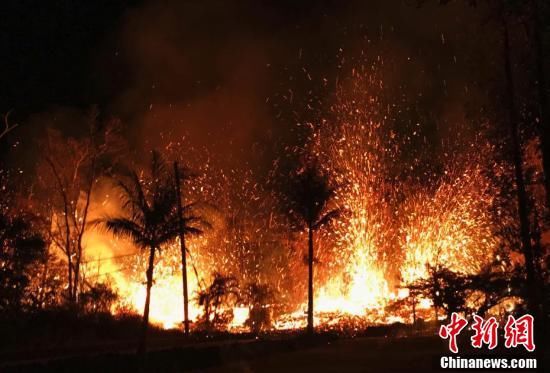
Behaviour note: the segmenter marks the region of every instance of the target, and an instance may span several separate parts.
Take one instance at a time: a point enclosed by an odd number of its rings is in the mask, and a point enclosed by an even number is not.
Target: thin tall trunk
[[[313,334],[314,330],[313,309],[313,257],[314,253],[313,244],[313,230],[310,224],[308,228],[308,241],[309,245],[308,254],[308,303],[307,326],[307,330],[308,334]]]
[[[39,309],[43,309],[45,301],[46,285],[49,267],[49,252],[50,250],[49,245],[46,245],[45,250],[46,250],[45,254],[44,269],[42,273],[42,277],[40,293],[39,300]]]
[[[68,211],[68,202],[64,188],[60,184],[60,188],[62,188],[61,192],[63,196],[64,210],[64,216],[66,232],[65,233],[65,243],[66,247],[65,249],[67,257],[68,269],[68,290],[69,300],[72,304],[74,302],[73,293],[73,272],[72,255],[70,235],[70,228],[68,216],[69,212]]]
[[[509,32],[507,22],[503,19],[504,54],[506,85],[506,96],[512,144],[512,151],[514,167],[520,226],[520,236],[522,244],[522,249],[525,259],[525,264],[527,279],[527,301],[529,309],[534,311],[537,306],[535,291],[536,286],[535,275],[535,267],[529,224],[529,214],[527,202],[528,202],[523,173],[523,160],[522,160],[520,136],[518,126],[518,120],[515,107],[515,91],[512,72],[510,57]]]
[[[181,261],[182,271],[183,292],[184,310],[184,331],[186,336],[190,335],[189,334],[189,323],[188,300],[188,288],[187,269],[186,252],[185,235],[183,217],[182,203],[181,199],[180,180],[179,169],[177,160],[174,164],[175,184],[178,210],[179,230],[181,254],[182,262]]]
[[[91,194],[93,189],[93,185],[95,172],[95,158],[93,158],[91,164],[92,174],[90,178],[88,187],[86,193],[86,198],[84,207],[82,215],[82,220],[79,227],[77,222],[75,220],[75,227],[78,231],[77,248],[75,265],[74,274],[74,283],[73,287],[74,297],[75,301],[78,300],[78,294],[80,275],[80,270],[82,257],[83,245],[82,247],[83,238],[86,227],[89,210],[91,202]]]
[[[546,80],[544,68],[543,37],[540,22],[538,0],[533,0],[533,8],[532,13],[534,28],[533,32],[534,36],[535,61],[536,67],[536,82],[539,105],[540,124],[540,138],[543,161],[543,166],[546,195],[546,207],[550,209],[550,120],[548,110],[548,100],[546,88]]]
[[[148,266],[146,274],[147,279],[146,290],[146,296],[143,315],[142,324],[141,334],[137,351],[138,354],[143,354],[146,352],[147,338],[149,322],[150,301],[151,297],[151,289],[153,281],[154,259],[156,247],[152,246],[150,250]]]
[[[68,271],[68,298],[70,302],[74,303],[73,292],[73,274],[72,253],[70,241],[70,232],[69,213],[68,209],[69,205],[66,190],[59,174],[58,173],[54,163],[50,158],[46,158],[46,160],[49,164],[56,179],[59,188],[59,192],[63,200],[64,211],[65,231],[65,254],[67,255]]]

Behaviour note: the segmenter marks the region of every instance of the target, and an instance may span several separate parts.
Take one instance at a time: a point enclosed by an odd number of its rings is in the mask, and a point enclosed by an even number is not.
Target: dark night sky
[[[100,83],[104,83],[98,68],[98,60],[102,52],[108,53],[113,51],[100,50],[106,46],[116,48],[116,43],[110,43],[125,21],[125,17],[141,7],[148,8],[150,4],[142,0],[104,0],[85,2],[62,0],[44,2],[9,0],[2,3],[1,42],[3,54],[0,64],[3,77],[3,88],[0,93],[0,109],[3,113],[15,108],[16,114],[25,118],[29,113],[45,110],[53,105],[85,106],[94,103],[105,104],[109,98],[109,93],[99,91]],[[211,30],[213,35],[222,31],[220,27],[234,28],[239,32],[246,28],[264,28],[260,32],[276,31],[308,18],[315,9],[314,3],[322,3],[327,10],[338,10],[337,2],[301,2],[299,6],[292,1],[264,2],[266,6],[259,6],[252,2],[237,1],[236,11],[230,12],[235,18],[225,17],[225,24],[212,23],[216,15],[215,8],[225,13],[223,2],[211,2],[207,5],[188,6],[199,10],[196,20]],[[165,9],[182,8],[175,2],[159,2],[166,4]],[[152,19],[151,23],[157,25],[159,20]],[[189,15],[183,15],[182,21],[188,19]],[[101,63],[101,67],[110,67]],[[108,64],[113,61],[102,61]]]
[[[15,110],[15,115],[24,117],[33,112],[45,110],[52,105],[86,105],[97,100],[98,92],[94,91],[94,81],[97,77],[94,68],[94,53],[105,38],[116,29],[117,23],[124,12],[138,1],[99,0],[82,2],[67,0],[41,2],[21,0],[9,0],[2,3],[1,40],[3,55],[0,64],[4,83],[0,95],[0,111]]]
[[[325,78],[332,86],[341,73],[337,67],[342,59],[375,61],[380,55],[385,61],[383,76],[387,92],[399,105],[408,106],[414,120],[444,124],[463,120],[466,101],[488,96],[479,78],[490,79],[491,63],[491,36],[481,21],[483,10],[472,10],[460,2],[441,7],[434,2],[418,8],[413,0],[373,1],[235,1],[185,1],[103,0],[82,2],[65,0],[43,2],[10,0],[3,3],[0,43],[3,57],[0,61],[3,83],[0,92],[0,112],[13,111],[12,117],[22,125],[10,137],[11,143],[21,141],[20,150],[30,146],[28,139],[51,125],[73,134],[78,133],[79,119],[90,105],[97,104],[102,115],[119,117],[131,131],[130,140],[142,145],[144,139],[157,146],[159,132],[187,134],[199,145],[212,141],[212,134],[218,134],[236,150],[248,149],[251,143],[267,143],[274,137],[292,138],[296,119],[284,111],[292,113],[302,110],[308,98],[327,94],[320,88]],[[291,90],[293,95],[293,104],[281,103]],[[485,38],[487,44],[474,42],[474,38]],[[362,50],[367,57],[359,57]]]

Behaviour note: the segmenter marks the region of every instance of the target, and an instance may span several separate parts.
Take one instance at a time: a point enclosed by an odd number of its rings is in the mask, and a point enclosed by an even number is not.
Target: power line
[[[96,278],[98,277],[105,276],[110,274],[124,271],[129,269],[129,267],[123,267],[116,270],[111,271],[97,274],[88,276],[86,276],[86,279]]]
[[[139,250],[138,252],[127,254],[120,255],[109,257],[99,257],[95,259],[92,260],[82,261],[81,264],[86,264],[100,261],[116,259],[126,257],[134,256],[140,254]]]

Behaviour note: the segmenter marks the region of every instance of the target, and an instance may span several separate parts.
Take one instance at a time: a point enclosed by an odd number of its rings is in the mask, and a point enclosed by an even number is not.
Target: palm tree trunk
[[[142,328],[137,353],[140,354],[144,354],[146,350],[147,336],[149,321],[150,302],[151,296],[151,289],[153,280],[154,258],[156,249],[153,245],[150,249],[150,252],[148,266],[146,274],[147,279],[146,290],[146,297],[145,301],[143,317],[142,322]]]
[[[188,295],[188,287],[187,270],[186,253],[185,234],[183,220],[183,215],[181,197],[180,182],[178,162],[176,160],[174,163],[175,185],[177,198],[178,208],[179,232],[180,236],[181,256],[182,260],[181,264],[182,268],[183,295],[184,307],[184,331],[186,336],[190,335],[189,334],[189,321],[188,302],[189,304]]]
[[[313,230],[310,224],[308,228],[308,241],[309,245],[308,254],[308,299],[307,330],[308,334],[312,335],[314,331],[313,310],[313,257],[314,253],[313,246]]]

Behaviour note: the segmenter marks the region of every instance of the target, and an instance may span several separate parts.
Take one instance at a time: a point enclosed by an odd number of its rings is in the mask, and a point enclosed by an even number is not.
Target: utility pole
[[[184,224],[183,210],[182,206],[180,184],[180,179],[178,162],[176,160],[174,163],[174,167],[175,185],[177,202],[179,226],[179,234],[181,251],[182,263],[182,271],[183,291],[184,313],[184,331],[186,336],[189,336],[189,323],[188,300],[187,266]]]

